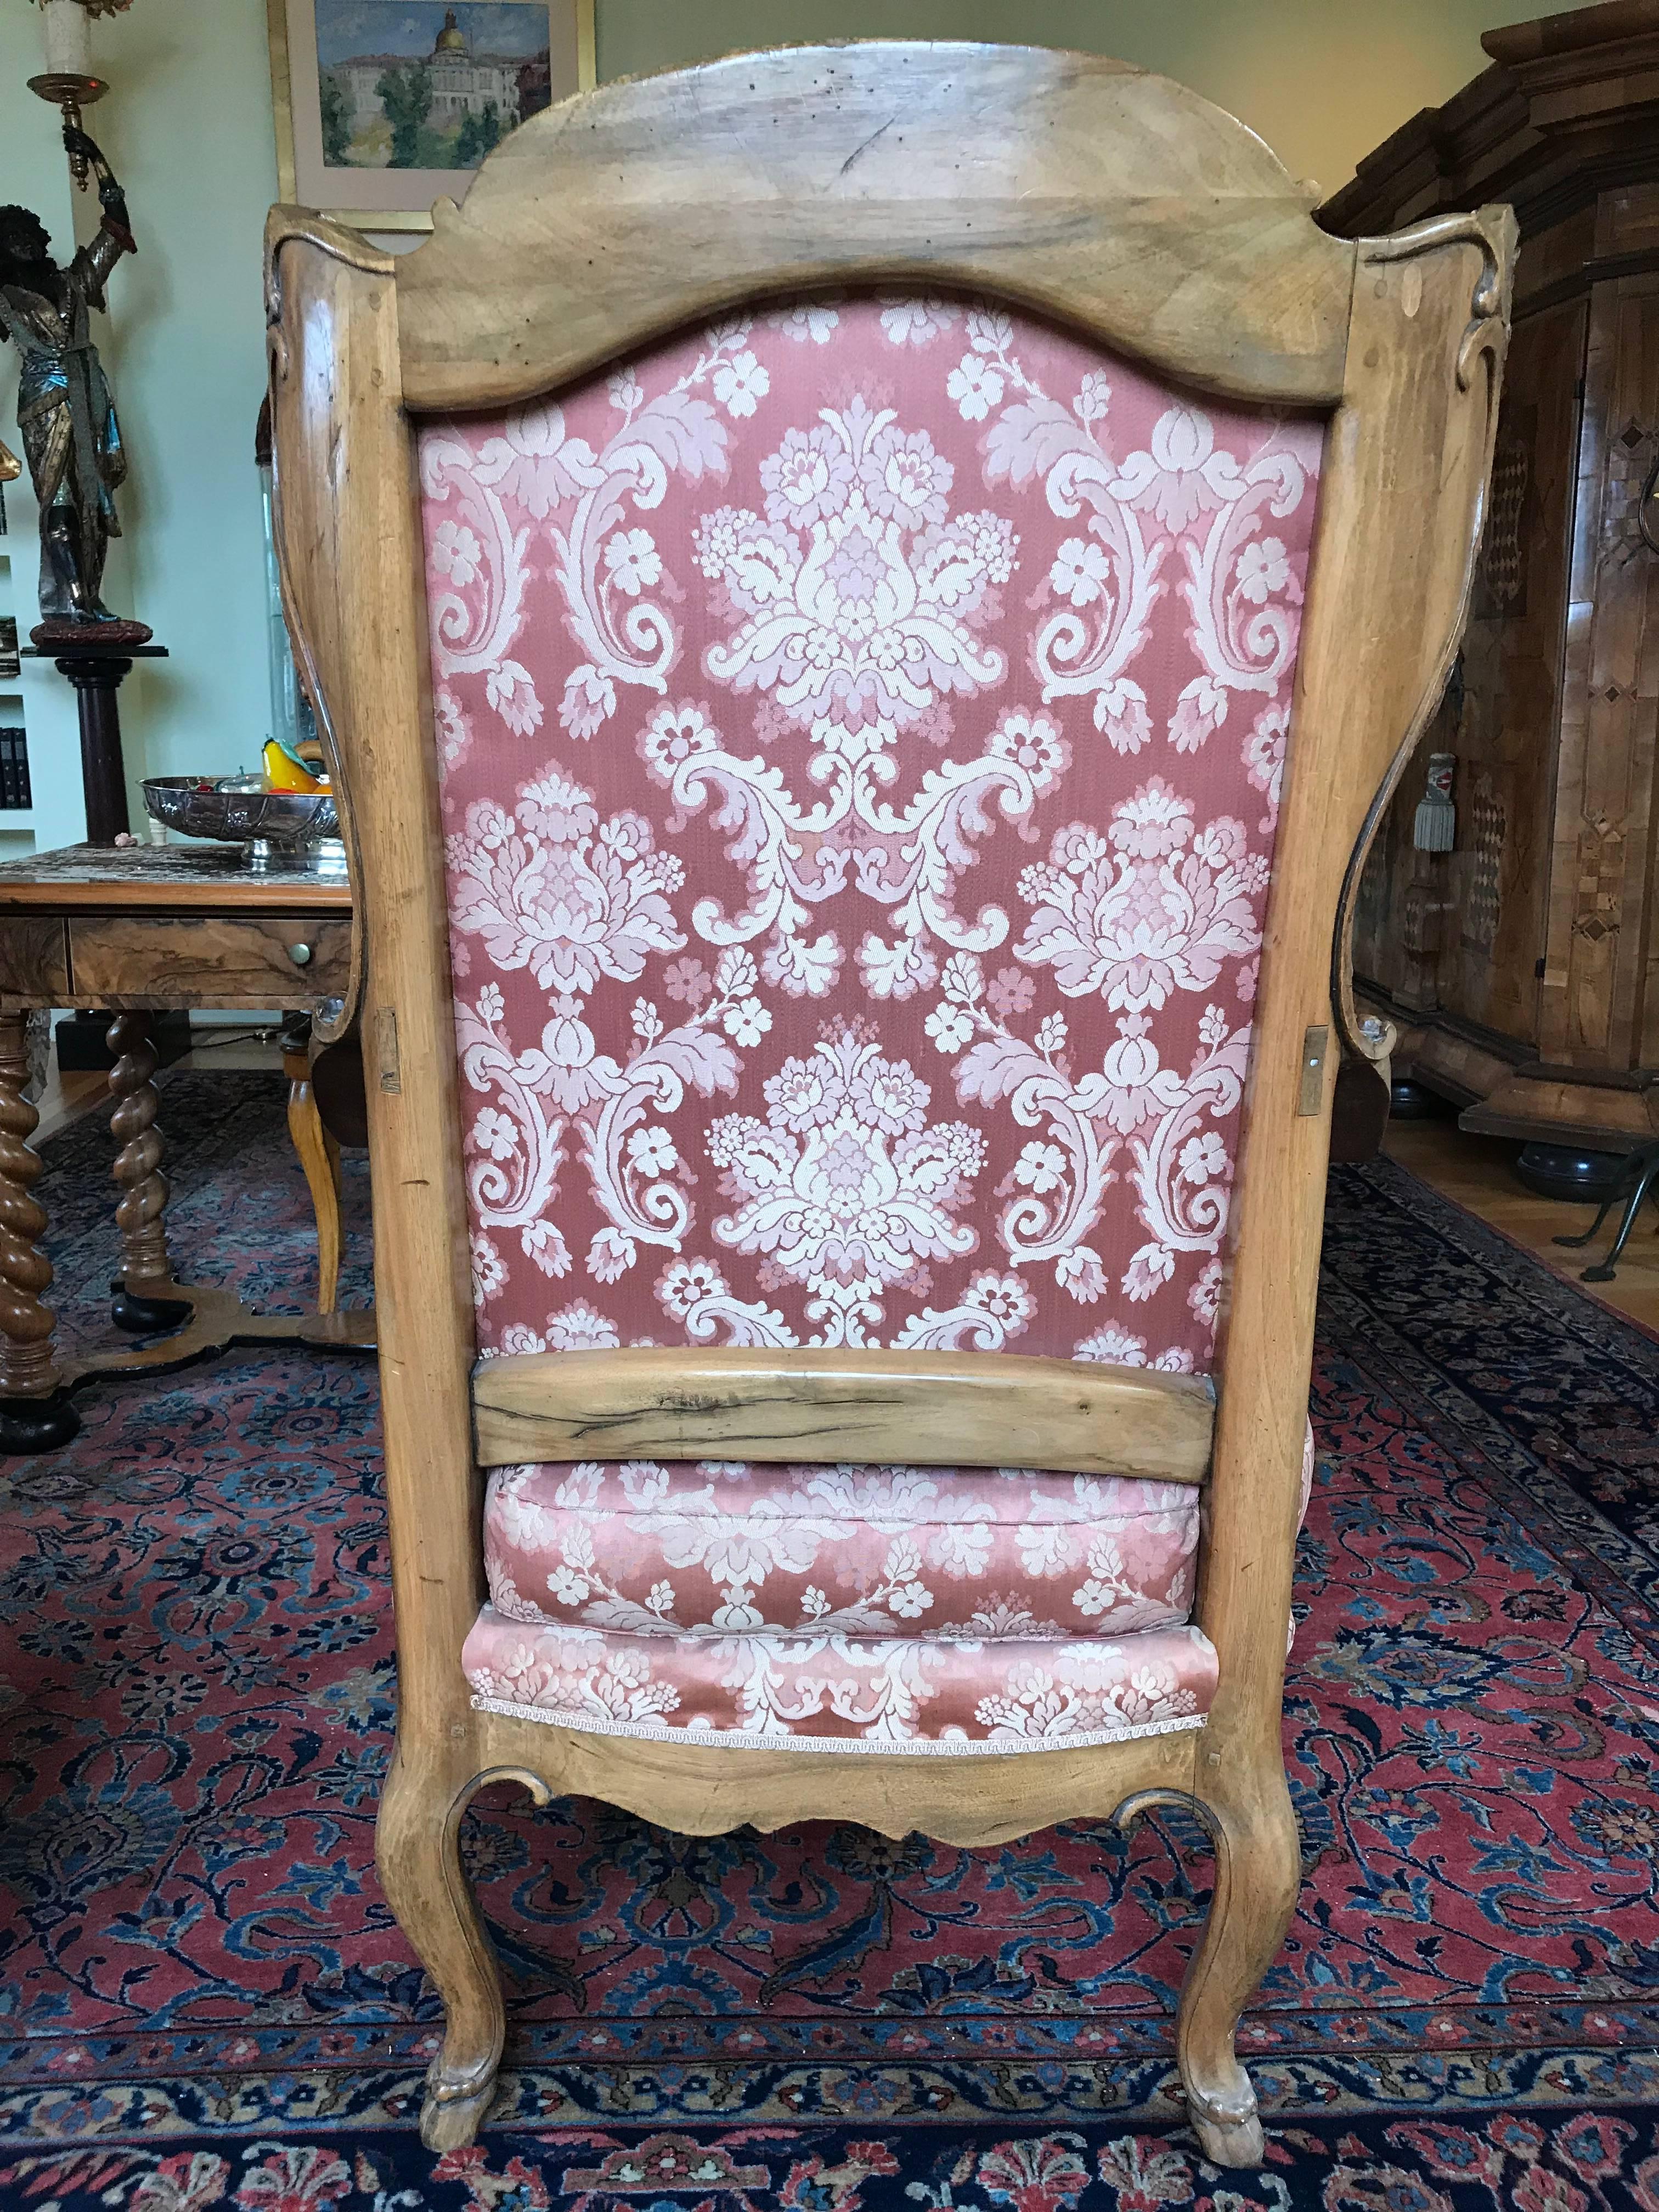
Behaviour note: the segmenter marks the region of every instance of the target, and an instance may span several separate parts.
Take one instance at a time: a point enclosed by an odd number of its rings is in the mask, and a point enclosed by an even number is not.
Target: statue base
[[[104,650],[112,652],[149,643],[153,637],[152,628],[132,619],[88,620],[69,617],[50,619],[35,627],[30,633],[32,643],[47,655],[68,650]]]
[[[167,658],[167,649],[149,641],[152,635],[143,624],[115,621],[62,623],[49,620],[31,633],[34,642],[23,657],[50,659],[76,690],[88,844],[109,848],[131,834],[118,703],[118,687],[137,659]]]

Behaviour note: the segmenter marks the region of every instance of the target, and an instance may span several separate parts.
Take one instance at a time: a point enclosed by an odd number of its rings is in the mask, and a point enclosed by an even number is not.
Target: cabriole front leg
[[[444,2007],[444,2043],[428,2070],[420,2125],[422,2143],[433,2152],[459,2148],[472,2141],[491,2104],[504,2043],[505,2019],[497,1966],[460,1857],[459,1831],[466,1807],[476,1789],[492,1778],[520,1780],[543,1806],[551,1796],[544,1784],[520,1769],[473,1775],[459,1783],[417,1757],[405,1759],[400,1747],[383,1790],[376,1830],[376,1863],[387,1900],[435,1988]]]
[[[39,1112],[23,1094],[29,1078],[25,1014],[0,1013],[0,1451],[23,1454],[54,1449],[74,1438],[81,1422],[64,1388],[54,1355],[55,1316],[43,1301],[53,1272],[40,1246],[48,1216],[33,1193],[44,1165],[29,1142],[39,1125]]]
[[[290,1137],[307,1179],[316,1226],[319,1261],[318,1311],[328,1315],[337,1310],[342,1246],[342,1174],[339,1146],[323,1123],[312,1078],[309,1016],[288,1016],[283,1041],[284,1072],[289,1081],[288,1123]]]
[[[1223,2166],[1260,2167],[1266,2151],[1254,2087],[1235,2050],[1237,2022],[1284,1942],[1298,1893],[1301,1868],[1298,1832],[1282,1769],[1261,1775],[1244,1774],[1235,1790],[1212,1789],[1201,1799],[1175,1791],[1150,1790],[1127,1800],[1116,1816],[1125,1828],[1158,1805],[1179,1805],[1196,1816],[1209,1832],[1215,1855],[1215,1880],[1210,1911],[1183,1984],[1176,2025],[1176,2057],[1191,2124],[1206,2158]]]

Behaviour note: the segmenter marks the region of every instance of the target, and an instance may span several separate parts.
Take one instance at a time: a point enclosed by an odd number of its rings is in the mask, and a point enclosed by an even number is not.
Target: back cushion
[[[485,1352],[647,1343],[879,1345],[1044,1353],[1202,1372],[1209,1367],[1322,434],[1320,423],[1189,400],[1054,329],[994,307],[873,297],[744,313],[504,419],[434,422],[421,441],[431,633],[479,1340]]]

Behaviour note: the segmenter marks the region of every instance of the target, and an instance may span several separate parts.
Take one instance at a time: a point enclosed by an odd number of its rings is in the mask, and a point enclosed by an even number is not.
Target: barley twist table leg
[[[40,1123],[38,1111],[22,1093],[29,1078],[25,1015],[0,1014],[0,1451],[20,1453],[50,1449],[70,1441],[79,1431],[80,1421],[64,1389],[53,1352],[55,1316],[42,1299],[52,1281],[52,1267],[39,1246],[48,1217],[32,1191],[44,1168],[28,1141]]]
[[[192,1310],[187,1302],[155,1294],[172,1288],[173,1276],[163,1217],[170,1188],[160,1168],[165,1146],[157,1121],[159,1095],[152,1080],[159,1061],[149,1038],[149,1016],[144,1012],[125,1012],[112,1017],[106,1039],[115,1059],[109,1082],[117,1101],[111,1120],[112,1132],[120,1146],[112,1172],[123,1192],[115,1213],[123,1249],[124,1272],[112,1307],[112,1318],[119,1328],[141,1334],[177,1328],[187,1321]]]

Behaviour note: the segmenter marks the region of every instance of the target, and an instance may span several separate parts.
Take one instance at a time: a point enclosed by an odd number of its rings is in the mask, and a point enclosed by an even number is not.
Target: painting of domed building
[[[550,18],[546,0],[315,0],[324,160],[329,168],[461,171],[475,168],[496,143],[550,100]]]

